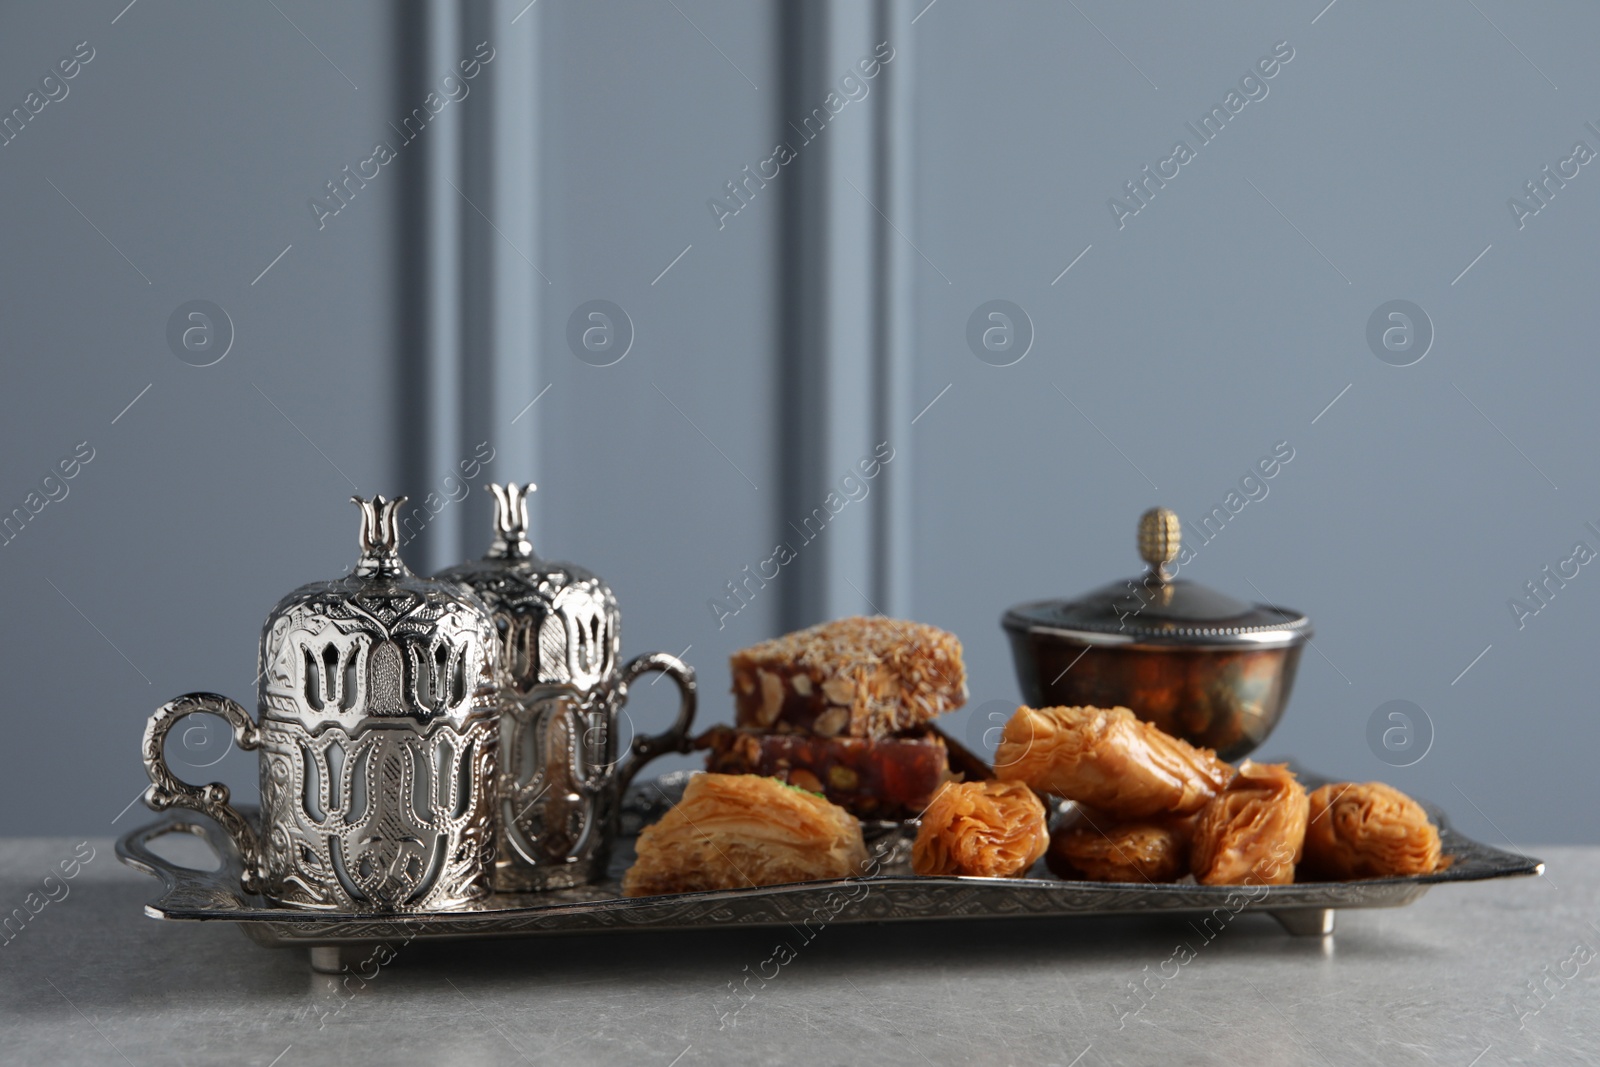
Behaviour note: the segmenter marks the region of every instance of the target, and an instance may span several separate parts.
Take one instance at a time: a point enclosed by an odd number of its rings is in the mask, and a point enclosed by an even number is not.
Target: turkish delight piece
[[[951,777],[946,747],[940,738],[929,733],[872,740],[859,738],[826,738],[803,734],[781,734],[718,726],[701,735],[695,745],[707,750],[707,769],[714,772],[770,776],[821,795],[864,819],[905,819],[921,814],[939,787]]]

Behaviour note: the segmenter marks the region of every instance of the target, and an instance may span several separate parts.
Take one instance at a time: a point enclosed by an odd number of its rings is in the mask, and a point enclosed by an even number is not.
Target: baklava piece
[[[819,796],[767,777],[707,773],[692,776],[681,800],[658,821],[642,831],[637,841],[637,859],[622,878],[623,895],[632,897],[838,879],[862,874],[868,857],[858,821],[847,812]]]
[[[1363,784],[1342,783],[1322,786],[1311,794],[1301,875],[1314,880],[1339,880],[1407,876],[1431,873],[1440,866],[1441,838],[1422,807],[1410,797],[1385,784],[1374,782]]]
[[[1200,884],[1254,884],[1279,885],[1293,883],[1296,864],[1300,861],[1308,823],[1309,801],[1305,790],[1285,764],[1259,764],[1246,759],[1224,791],[1205,806],[1195,827],[1191,859],[1192,870]]]
[[[1024,875],[1045,852],[1049,844],[1045,807],[1039,797],[1021,782],[946,783],[923,814],[912,852],[912,866],[916,874],[927,876],[963,875],[985,877],[1011,877]]]
[[[1051,871],[1063,879],[1108,882],[1162,883],[1175,881],[1188,873],[1193,818],[1175,818],[1118,824],[1096,813],[1053,833],[1046,859]]]
[[[776,734],[719,726],[704,733],[695,744],[707,751],[707,769],[718,773],[767,775],[823,796],[861,818],[900,819],[915,817],[924,810],[940,786],[951,777],[944,741],[931,733],[874,740],[854,738],[824,738],[801,734]]]
[[[927,624],[876,617],[852,617],[825,623],[738,651],[730,657],[737,725],[773,732],[802,732],[827,737],[877,738],[922,725],[938,715],[961,707],[967,697],[961,645],[952,634]]]
[[[1139,719],[1127,708],[1059,707],[1036,709],[1023,706],[1007,721],[993,761],[998,778],[1025,782],[1035,790],[1078,801],[1126,822],[1157,815],[1194,813],[1220,792],[1232,775],[1232,768],[1209,749],[1195,747]]]

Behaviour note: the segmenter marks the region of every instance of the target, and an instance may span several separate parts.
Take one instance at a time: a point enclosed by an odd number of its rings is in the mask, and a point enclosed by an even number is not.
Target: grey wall
[[[974,706],[1017,698],[997,619],[1016,600],[1077,592],[1136,569],[1133,521],[1155,502],[1193,517],[1221,501],[1256,460],[1287,440],[1295,457],[1185,570],[1199,581],[1306,610],[1319,628],[1284,724],[1266,747],[1329,773],[1390,781],[1446,806],[1466,830],[1492,841],[1600,840],[1592,818],[1596,601],[1586,567],[1520,630],[1506,602],[1600,526],[1587,408],[1599,373],[1584,356],[1595,314],[1582,289],[1600,211],[1587,166],[1519,231],[1505,201],[1600,124],[1600,79],[1583,57],[1600,17],[1573,5],[1229,5],[1225,7],[938,3],[887,6],[912,127],[892,144],[911,187],[889,203],[898,276],[911,277],[912,378],[894,471],[911,475],[911,524],[890,547],[910,567],[899,602],[965,640]],[[12,759],[0,791],[0,833],[105,831],[142,785],[135,749],[144,718],[162,699],[205,687],[248,700],[260,618],[295,583],[340,572],[353,550],[350,490],[427,492],[403,470],[398,324],[411,321],[393,258],[413,248],[402,207],[409,171],[386,172],[319,233],[305,202],[396,118],[394,7],[375,5],[234,7],[142,0],[111,25],[121,5],[59,4],[0,15],[0,106],[18,104],[51,63],[88,38],[97,56],[0,156],[4,338],[0,487],[9,510],[80,440],[96,457],[1,555]],[[774,6],[716,2],[574,4],[544,0],[518,26],[537,25],[538,124],[495,134],[536,137],[534,248],[540,280],[501,248],[502,305],[530,304],[538,344],[524,365],[537,444],[505,447],[489,473],[536,480],[537,546],[605,574],[623,602],[625,652],[684,650],[702,672],[706,721],[728,719],[726,653],[776,632],[796,598],[788,571],[720,627],[705,603],[786,535],[792,368],[777,332],[795,231],[782,181],[719,230],[704,201],[769,152],[786,121],[783,19]],[[1158,159],[1278,41],[1295,57],[1120,230],[1106,200]],[[239,337],[221,364],[197,369],[175,359],[162,336],[169,312],[193,297],[227,307]],[[1407,368],[1380,362],[1364,336],[1371,312],[1393,298],[1419,303],[1437,332],[1427,357]],[[1028,356],[1009,368],[981,363],[965,341],[971,312],[991,298],[1020,304],[1036,333]],[[580,361],[567,345],[568,316],[596,298],[625,308],[636,336],[627,357],[607,368]],[[1414,701],[1432,722],[1432,748],[1414,764],[1367,742],[1368,720],[1388,700]],[[480,551],[479,506],[443,520],[468,551]],[[838,517],[838,545],[863,543],[872,510]],[[840,114],[838,145],[860,145],[872,110]],[[641,687],[640,726],[666,715],[665,686]],[[234,753],[217,770],[250,795],[251,764]],[[829,215],[830,256],[848,252],[849,229]],[[953,728],[981,743],[983,721],[960,712]]]
[[[763,589],[720,627],[705,602],[772,551],[779,493],[775,342],[777,201],[757,199],[719,233],[704,202],[745,166],[769,152],[777,89],[775,19],[769,6],[728,1],[685,4],[668,4],[552,5],[543,12],[544,263],[545,285],[539,388],[550,387],[530,413],[540,420],[536,548],[545,556],[579,562],[607,578],[622,604],[624,656],[657,649],[682,654],[700,670],[705,721],[731,721],[726,660],[731,651],[775,632],[780,589]],[[568,322],[576,308],[595,299],[619,305],[633,323],[633,348],[609,367],[579,361],[568,344]],[[669,683],[638,686],[624,729],[660,729],[676,706]],[[688,765],[667,758],[654,766]]]
[[[427,495],[481,437],[496,451],[480,477],[539,481],[534,520],[541,552],[587,564],[611,580],[625,605],[625,653],[665,648],[707,666],[708,714],[720,718],[726,654],[774,630],[776,590],[719,627],[704,603],[772,547],[778,410],[773,336],[778,204],[707,240],[705,198],[768,145],[777,81],[775,16],[768,7],[735,4],[664,6],[481,4],[459,29],[453,4],[342,5],[336,15],[304,3],[224,7],[142,0],[115,21],[121,6],[66,4],[0,14],[0,86],[17,105],[54,62],[87,38],[96,56],[0,156],[5,232],[3,447],[7,511],[85,439],[95,456],[0,555],[0,587],[16,609],[5,629],[15,681],[3,701],[14,756],[0,789],[0,833],[120,832],[140,817],[138,743],[145,719],[162,700],[199,688],[228,693],[251,707],[258,627],[273,602],[300,582],[337,575],[354,559],[354,491]],[[490,72],[320,229],[307,201],[362,158],[442,77],[437,40],[455,36],[470,55],[477,30],[498,49]],[[211,299],[231,315],[238,339],[222,362],[201,369],[178,360],[163,337],[169,313],[189,298]],[[625,307],[637,335],[626,359],[608,368],[580,363],[567,346],[566,321],[577,304],[602,297]],[[227,749],[225,731],[201,718],[168,748],[180,772],[227,781],[246,802],[255,794],[253,760]],[[448,507],[405,551],[419,569],[487,548],[486,507],[477,499]],[[439,200],[437,144],[466,142],[469,121],[495,124],[498,187],[478,192],[476,171],[445,170],[473,203]],[[470,291],[418,293],[418,280],[460,285],[427,257],[462,252],[493,259],[494,301]],[[539,323],[538,350],[481,370],[480,349],[515,315]],[[648,730],[671,712],[670,686],[640,686],[630,713]],[[472,398],[477,373],[512,385],[493,411],[439,411]],[[468,347],[461,371],[427,365],[457,337]],[[548,98],[537,128],[522,101],[493,99],[491,90]],[[105,234],[102,238],[45,180],[52,179]]]
[[[3,386],[0,390],[0,494],[9,513],[78,442],[88,441],[95,458],[0,553],[0,601],[4,601],[6,772],[0,779],[0,833],[106,833],[126,828],[142,808],[114,820],[147,781],[136,758],[143,722],[162,700],[199,688],[229,693],[250,705],[258,626],[275,600],[299,582],[340,573],[354,553],[352,482],[365,493],[396,491],[392,303],[393,189],[376,182],[319,233],[306,203],[343,165],[363,159],[391,116],[388,51],[378,4],[319,5],[280,0],[277,6],[141,0],[113,23],[122,3],[8,4],[0,18],[0,97],[9,113],[79,41],[95,49],[61,101],[49,104],[0,153]],[[237,337],[222,362],[200,369],[178,360],[164,339],[169,313],[189,299],[208,299],[228,311]],[[221,731],[191,734],[193,763],[209,762],[221,748]],[[235,753],[219,767],[250,796],[250,765]],[[294,247],[259,281],[251,283],[289,244]],[[284,15],[313,36],[313,48]]]
[[[1318,631],[1284,722],[1264,748],[1333,774],[1386,780],[1444,805],[1465,829],[1490,841],[1600,840],[1590,755],[1600,737],[1595,715],[1600,580],[1585,570],[1520,630],[1506,602],[1583,540],[1600,550],[1594,422],[1594,239],[1600,208],[1600,179],[1586,168],[1519,232],[1505,201],[1582,139],[1599,150],[1600,80],[1582,50],[1600,29],[1594,10],[1565,4],[1389,5],[1311,4],[977,6],[945,0],[907,31],[918,46],[919,246],[950,280],[920,262],[918,407],[955,384],[917,424],[916,614],[964,636],[972,670],[973,705],[1017,695],[996,617],[1009,602],[1077,592],[1138,570],[1133,527],[1142,509],[1161,502],[1194,519],[1282,440],[1296,456],[1183,573],[1252,600],[1261,595],[1310,613]],[[1252,102],[1120,231],[1106,201],[1170,148],[1256,61],[1286,39],[1296,55]],[[963,341],[969,312],[992,297],[1021,304],[1038,332],[1031,354],[1007,369],[980,364]],[[1419,303],[1437,330],[1431,353],[1409,368],[1380,363],[1364,340],[1368,315],[1391,298]],[[1432,751],[1403,770],[1378,759],[1365,738],[1369,717],[1390,699],[1419,704],[1433,725]]]

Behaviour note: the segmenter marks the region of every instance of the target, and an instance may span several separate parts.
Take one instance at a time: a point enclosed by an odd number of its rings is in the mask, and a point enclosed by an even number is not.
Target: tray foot
[[[309,948],[310,965],[313,972],[321,974],[341,974],[347,961],[345,948],[337,945],[316,945]]]
[[[1331,935],[1334,931],[1335,923],[1335,910],[1330,908],[1297,908],[1276,910],[1270,913],[1289,934],[1296,936],[1319,937]]]

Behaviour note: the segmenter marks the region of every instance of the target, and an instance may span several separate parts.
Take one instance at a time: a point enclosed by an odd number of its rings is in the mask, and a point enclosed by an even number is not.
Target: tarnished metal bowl
[[[1254,750],[1276,726],[1287,704],[1302,651],[1313,632],[1307,617],[1288,608],[1240,601],[1191,581],[1169,577],[1168,565],[1180,556],[1178,517],[1167,509],[1153,509],[1140,520],[1140,549],[1151,569],[1142,577],[1108,585],[1073,600],[1044,600],[1014,606],[1001,617],[1010,642],[1023,700],[1032,706],[1124,706],[1173,735],[1216,751],[1223,759],[1234,760]]]

